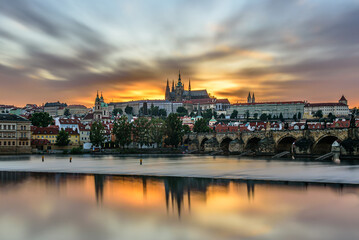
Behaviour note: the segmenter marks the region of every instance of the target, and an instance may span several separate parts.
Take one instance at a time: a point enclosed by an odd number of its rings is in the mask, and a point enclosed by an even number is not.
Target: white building
[[[329,113],[331,113],[337,117],[342,116],[347,116],[351,113],[347,104],[347,100],[343,95],[340,100],[336,103],[309,103],[305,105],[304,110],[304,117],[307,118],[313,118],[315,113],[319,111],[322,111],[323,117],[327,117]]]
[[[135,115],[139,115],[140,111],[140,109],[144,109],[145,108],[150,109],[152,105],[155,107],[166,110],[167,116],[171,113],[175,113],[177,112],[177,108],[183,106],[183,102],[171,102],[167,100],[137,100],[139,101],[119,102],[109,103],[109,111],[112,112],[114,108],[115,109],[122,109],[123,113],[125,113],[125,109],[127,106],[132,107],[132,114]]]

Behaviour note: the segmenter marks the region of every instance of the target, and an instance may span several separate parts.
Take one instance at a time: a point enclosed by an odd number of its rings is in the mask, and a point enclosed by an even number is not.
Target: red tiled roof
[[[65,131],[70,135],[79,135],[79,132],[78,134],[77,129],[74,130],[70,128],[66,128]]]
[[[80,120],[76,119],[66,119],[62,118],[64,119],[59,119],[60,124],[80,124]]]
[[[89,113],[82,119],[84,120],[93,119],[93,115],[95,115],[93,113]]]
[[[34,127],[36,128],[32,128],[32,134],[36,135],[37,134],[56,135],[58,135],[59,131],[59,129],[54,127]]]

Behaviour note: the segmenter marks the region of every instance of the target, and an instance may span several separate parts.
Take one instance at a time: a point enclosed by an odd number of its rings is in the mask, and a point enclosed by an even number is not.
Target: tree
[[[221,113],[219,116],[220,119],[225,119],[225,114]]]
[[[297,121],[297,114],[294,114],[293,116],[293,120],[296,121]]]
[[[246,116],[247,122],[249,120],[250,114],[248,109],[245,114]]]
[[[65,117],[66,116],[70,116],[71,114],[70,115],[70,111],[67,107],[64,112]]]
[[[210,132],[211,129],[208,126],[207,121],[203,118],[198,120],[197,120],[194,125],[193,130],[193,131],[197,133],[201,133]]]
[[[90,132],[90,141],[94,146],[101,147],[103,144],[105,140],[104,131],[104,127],[101,122],[97,121],[92,124]]]
[[[140,146],[141,149],[143,145],[145,145],[149,144],[149,133],[150,123],[148,119],[144,117],[140,117],[135,120],[132,125],[133,139],[136,143],[137,142]]]
[[[61,146],[66,146],[70,143],[69,134],[69,133],[64,130],[65,129],[63,129],[59,131],[59,133],[56,138],[56,145]]]
[[[123,147],[131,143],[131,136],[132,126],[128,121],[127,117],[126,116],[122,116],[116,121],[115,121],[113,129],[113,134],[114,134],[116,138],[115,142],[121,146]]]
[[[53,123],[54,122],[53,118],[48,114],[50,113],[44,112],[35,112],[30,119],[32,123],[33,126],[42,127],[46,127]]]
[[[282,122],[284,122],[284,118],[282,113],[280,113],[279,118],[281,121]]]
[[[178,107],[176,112],[177,112],[179,116],[184,116],[188,115],[188,110],[185,108],[181,106],[182,107]]]
[[[268,120],[268,117],[266,113],[263,113],[262,115],[261,113],[260,120],[264,121]]]
[[[163,137],[165,132],[165,121],[159,118],[152,118],[150,122],[149,132],[150,142],[158,144],[157,145],[157,147],[160,146],[162,146]]]
[[[171,145],[177,147],[179,143],[180,143],[183,136],[182,125],[182,123],[177,114],[174,113],[170,113],[165,122],[165,134],[167,137],[166,136],[165,142],[167,145]]]
[[[302,117],[302,113],[300,112],[298,112],[297,117],[299,121]]]
[[[329,113],[328,116],[328,118],[331,120],[329,121],[333,121],[336,117],[333,113]]]
[[[133,108],[127,105],[125,109],[125,113],[130,114],[132,115],[133,113]]]
[[[196,115],[193,111],[190,113],[190,117],[195,117]]]
[[[202,115],[203,118],[208,120],[212,118],[212,115],[214,115],[214,112],[213,114],[212,109],[207,109]]]
[[[189,126],[188,125],[184,125],[182,126],[183,128],[183,133],[186,134],[190,133],[191,131]]]
[[[254,113],[253,116],[254,119],[256,120],[258,117],[258,113]]]
[[[164,109],[159,109],[159,116],[162,117],[166,117],[167,115],[167,111]]]
[[[118,114],[122,115],[123,114],[123,110],[120,108],[117,108],[113,109],[112,115],[115,116],[119,115]]]
[[[314,115],[314,117],[320,118],[324,117],[323,116],[322,110],[318,110]]]
[[[231,119],[237,119],[238,115],[238,111],[237,110],[233,110],[232,114],[230,116]]]

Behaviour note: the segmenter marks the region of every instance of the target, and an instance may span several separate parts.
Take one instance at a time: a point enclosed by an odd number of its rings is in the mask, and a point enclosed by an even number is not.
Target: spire
[[[99,101],[99,94],[97,89],[97,92],[96,101]]]
[[[191,83],[189,78],[189,85],[188,90],[191,91]]]
[[[169,87],[169,82],[167,77],[167,83],[166,87],[170,88]]]
[[[252,99],[252,103],[255,103],[255,97],[253,92]]]
[[[99,97],[98,90],[97,91],[97,99]]]
[[[102,90],[101,92],[101,98],[99,99],[103,100]]]
[[[247,103],[251,103],[252,101],[250,91],[247,98]]]
[[[178,82],[181,83],[181,74],[179,69],[179,75]]]
[[[174,79],[172,82],[172,90],[170,91],[174,92]]]

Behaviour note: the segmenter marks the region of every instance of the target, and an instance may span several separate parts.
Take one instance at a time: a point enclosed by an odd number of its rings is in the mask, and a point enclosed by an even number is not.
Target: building
[[[145,114],[145,109],[150,109],[152,105],[155,107],[166,110],[167,116],[168,114],[177,112],[177,108],[183,106],[183,102],[172,102],[168,100],[137,100],[139,101],[119,102],[109,103],[109,109],[112,113],[113,109],[122,109],[123,113],[125,113],[125,110],[127,106],[132,108],[132,114],[136,116],[140,114],[141,111],[144,111],[141,113]]]
[[[91,125],[89,124],[83,125],[85,124],[80,124],[79,127],[80,138],[80,142],[81,144],[85,143],[89,143],[90,141],[90,135],[91,129]]]
[[[191,88],[191,84],[190,79],[188,85],[188,90],[185,90],[184,85],[182,82],[180,73],[179,71],[179,76],[177,84],[176,83],[176,87],[173,80],[172,85],[172,89],[170,89],[169,82],[167,78],[167,82],[165,94],[165,100],[170,101],[181,102],[185,100],[198,99],[210,98],[208,92],[207,94],[207,90],[196,90],[192,91]]]
[[[33,140],[40,139],[48,140],[51,144],[52,145],[56,144],[57,137],[59,133],[60,130],[58,126],[52,126],[48,127],[33,127],[32,130],[32,138]],[[69,145],[79,145],[80,143],[80,135],[77,130],[78,129],[72,130],[74,129],[66,128],[68,129],[63,129],[69,134],[69,138],[70,142]]]
[[[101,92],[101,97],[99,97],[98,91],[97,94],[95,101],[95,106],[93,114],[93,120],[96,121],[100,121],[105,119],[109,119],[110,117],[109,109],[108,104],[104,102],[104,99],[102,94]]]
[[[59,127],[60,131],[62,129],[71,129],[79,131],[79,125],[81,124],[80,119],[76,118],[55,118],[55,125]]]
[[[287,102],[263,102],[255,103],[257,102],[251,103],[240,103],[234,104],[229,107],[227,111],[227,115],[231,115],[234,110],[238,111],[238,118],[246,118],[248,113],[251,118],[255,116],[258,118],[263,114],[279,117],[282,113],[283,118],[292,118],[295,114],[303,116],[305,103],[304,101],[289,101]]]
[[[68,109],[70,114],[72,115],[83,116],[87,114],[88,110],[86,106],[82,105],[70,105],[65,109]]]
[[[198,113],[198,110],[202,111],[206,111],[208,109],[219,112],[224,111],[225,111],[230,107],[230,103],[228,99],[227,99],[208,98],[204,99],[195,99],[183,101],[183,106],[186,108],[189,113],[192,112]]]
[[[58,116],[62,116],[64,113],[64,111],[67,106],[67,104],[65,103],[61,103],[58,101],[56,102],[52,102],[48,103],[48,101],[44,106],[44,112],[50,113],[48,114],[53,117]]]
[[[307,103],[304,108],[304,118],[314,118],[314,116],[318,111],[322,111],[323,117],[326,117],[331,113],[337,117],[342,116],[347,116],[351,113],[349,108],[347,99],[342,95],[338,102],[328,103]]]
[[[46,140],[48,141],[43,141],[43,143],[47,144],[48,142],[52,144],[52,145],[56,143],[57,136],[59,133],[59,129],[57,126],[43,127],[39,127],[33,126],[32,129],[32,139],[35,140]]]
[[[24,118],[16,115],[10,114],[0,114],[0,154],[20,154],[31,153],[31,122]]]

